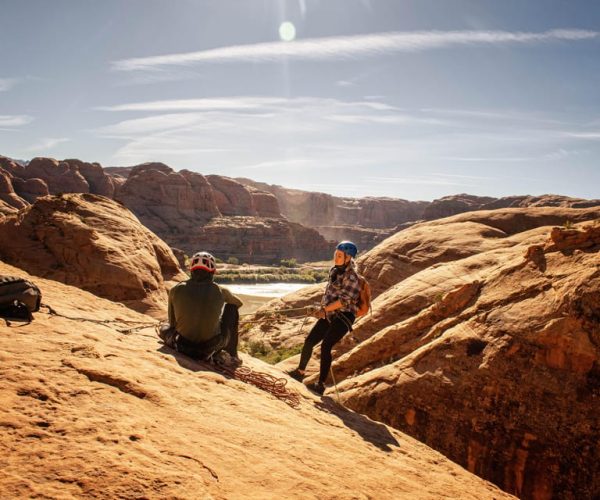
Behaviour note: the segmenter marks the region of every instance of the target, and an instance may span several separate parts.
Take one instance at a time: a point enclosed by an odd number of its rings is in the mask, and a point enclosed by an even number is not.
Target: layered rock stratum
[[[559,498],[594,499],[600,492],[599,448],[600,428],[597,424],[600,404],[600,209],[532,208],[474,212],[421,224],[396,234],[364,256],[358,263],[374,288],[373,310],[337,346],[333,368],[341,398],[349,407],[413,435],[477,474],[522,498],[541,499]],[[310,326],[310,322],[299,337],[299,319],[289,320],[282,315],[247,332],[247,337],[290,347],[302,341]],[[314,286],[264,305],[264,309],[299,307],[317,300],[323,287]],[[294,359],[281,365],[293,367]]]
[[[250,263],[269,264],[292,258],[303,261],[313,261],[329,258],[333,242],[348,239],[356,242],[363,253],[389,237],[421,221],[442,218],[466,212],[502,208],[550,207],[579,208],[600,206],[600,200],[586,200],[556,195],[528,196],[514,196],[502,198],[484,197],[462,194],[445,197],[432,202],[370,197],[360,198],[338,197],[323,193],[301,191],[242,178],[234,179],[218,175],[207,176],[186,170],[176,171],[163,163],[147,163],[131,167],[107,167],[74,159],[35,158],[25,165],[0,155],[0,214],[12,212],[44,195],[74,192],[98,194],[121,201],[136,214],[145,225],[155,232],[173,248],[190,255],[202,248],[216,248],[223,260],[233,257]],[[229,246],[220,243],[224,231],[230,235],[236,233]]]
[[[531,196],[527,195],[498,198],[477,196],[466,194],[451,195],[430,202],[422,201],[410,201],[396,198],[376,197],[355,198],[334,196],[329,194],[292,189],[260,182],[240,177],[239,182],[274,194],[278,200],[282,213],[291,220],[315,228],[329,240],[337,241],[349,239],[359,244],[362,251],[369,250],[390,236],[419,222],[444,218],[466,212],[507,208],[548,207],[581,208],[600,206],[600,200],[588,200],[558,195]]]
[[[329,399],[317,399],[295,382],[289,381],[301,400],[297,410],[254,386],[224,376],[159,344],[151,326],[131,333],[131,325],[152,324],[152,318],[74,287],[34,276],[0,261],[0,274],[19,275],[33,280],[40,286],[44,299],[59,315],[38,312],[29,325],[0,323],[0,489],[3,498],[138,498],[225,499],[304,498],[495,499],[513,498],[405,434],[342,407]],[[243,354],[245,367],[279,376],[275,369]]]
[[[71,159],[60,161],[49,158],[35,158],[23,166],[5,157],[0,157],[0,213],[12,213],[48,194],[75,193],[91,193],[114,199],[124,204],[148,227],[174,248],[190,256],[200,249],[209,249],[224,260],[234,256],[243,262],[260,263],[278,263],[283,259],[295,258],[302,261],[318,260],[328,257],[331,251],[330,246],[323,236],[316,230],[288,220],[281,214],[277,199],[272,193],[240,183],[227,177],[212,175],[207,177],[184,169],[178,173],[163,163],[148,163],[128,168],[115,168],[103,169],[100,164]]]
[[[60,281],[89,291],[99,296],[123,303],[137,310],[161,316],[165,314],[168,288],[173,282],[186,278],[170,248],[152,232],[142,225],[130,211],[113,200],[92,194],[67,194],[40,198],[33,204],[0,220],[0,259],[28,270],[32,274]]]

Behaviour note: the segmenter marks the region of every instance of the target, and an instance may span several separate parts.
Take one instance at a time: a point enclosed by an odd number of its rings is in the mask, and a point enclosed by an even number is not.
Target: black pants
[[[305,341],[302,351],[299,366],[300,371],[305,369],[312,354],[313,349],[318,343],[322,341],[321,350],[320,369],[319,382],[324,383],[327,378],[332,362],[332,356],[331,351],[333,346],[343,338],[345,334],[349,332],[355,319],[355,315],[349,312],[344,312],[336,314],[332,319],[331,322],[325,319],[319,319],[312,329]]]
[[[177,336],[176,345],[177,351],[196,359],[203,359],[212,354],[221,350],[226,350],[232,357],[237,357],[239,316],[238,308],[232,304],[226,304],[221,317],[220,326],[220,333],[208,341],[201,343],[192,342],[180,335]]]

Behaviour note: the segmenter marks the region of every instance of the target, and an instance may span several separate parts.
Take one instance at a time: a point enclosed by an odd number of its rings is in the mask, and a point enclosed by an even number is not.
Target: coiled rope
[[[294,409],[298,409],[300,405],[300,395],[286,387],[288,380],[282,377],[280,378],[264,372],[259,372],[244,366],[231,367],[223,365],[219,363],[211,363],[210,366],[220,373],[229,377],[254,386],[272,395],[278,399],[284,402]]]

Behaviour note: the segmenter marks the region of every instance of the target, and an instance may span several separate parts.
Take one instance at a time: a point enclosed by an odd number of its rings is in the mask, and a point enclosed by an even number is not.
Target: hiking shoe
[[[212,356],[212,361],[216,364],[226,367],[233,368],[238,366],[242,364],[242,360],[237,357],[232,357],[226,350],[222,350]]]
[[[304,374],[300,373],[301,372],[297,369],[293,369],[295,370],[288,371],[287,374],[292,378],[298,381],[298,382],[302,382],[304,378]]]
[[[167,326],[161,326],[158,332],[160,338],[166,346],[174,349],[176,348],[177,332],[175,329]]]
[[[310,391],[319,395],[323,395],[325,388],[324,384],[322,382],[318,382],[316,383],[312,383],[307,385],[307,387]]]

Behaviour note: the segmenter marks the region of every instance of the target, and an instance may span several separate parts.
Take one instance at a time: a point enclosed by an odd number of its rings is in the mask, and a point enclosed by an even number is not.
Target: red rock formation
[[[40,197],[48,195],[49,191],[46,182],[41,179],[35,178],[30,178],[25,180],[21,178],[15,177],[12,181],[15,191],[25,200],[30,203],[34,202]]]
[[[14,177],[21,177],[25,169],[22,165],[7,157],[0,155],[0,167],[10,174]]]
[[[97,295],[121,302],[138,310],[164,315],[166,304],[166,282],[175,279],[185,279],[170,248],[156,236],[140,224],[133,214],[112,200],[91,194],[70,194],[59,197],[43,197],[16,215],[7,217],[0,221],[0,258],[4,261],[25,268],[31,273],[56,280],[85,289]]]
[[[342,198],[323,193],[308,192],[254,181],[240,177],[239,182],[274,194],[278,201],[283,215],[294,221],[310,227],[321,226],[329,227],[334,226],[346,227],[350,228],[358,226],[362,229],[379,229],[392,228],[398,224],[421,219],[427,202],[411,202],[400,199],[367,197],[363,198]]]
[[[275,217],[277,218],[282,217],[277,198],[271,193],[254,188],[249,186],[248,189],[252,198],[252,205],[256,211],[257,215],[261,217]]]
[[[67,159],[63,161],[71,167],[76,167],[79,172],[86,180],[89,186],[89,191],[94,194],[105,196],[109,198],[114,198],[115,188],[114,183],[111,177],[105,173],[103,167],[98,163],[89,163],[74,159]]]
[[[28,203],[16,194],[13,188],[11,174],[0,167],[0,213],[8,214],[9,213],[13,213],[26,206]]]
[[[117,192],[116,198],[136,214],[145,225],[164,238],[167,234],[192,233],[213,216],[220,215],[209,185],[202,175],[186,171],[179,173],[174,172],[170,167],[159,163],[147,163],[133,168],[127,179]],[[169,242],[174,245],[185,250],[182,246]]]
[[[187,171],[176,173],[169,167],[163,164],[145,164],[133,168],[124,184],[118,189],[116,198],[133,211],[143,223],[171,245],[190,255],[201,249],[207,249],[222,258],[237,257],[243,262],[258,263],[272,263],[284,258],[319,259],[331,252],[327,244],[318,232],[281,219],[258,217],[257,213],[271,213],[276,211],[276,201],[272,195],[250,190],[232,179],[216,176],[208,176],[210,184],[203,175]],[[220,208],[227,213],[238,212],[252,214],[243,216],[221,216]]]
[[[238,182],[229,178],[216,175],[205,176],[213,189],[216,202],[220,212],[223,216],[242,215],[256,216],[257,212],[254,206],[252,196],[249,190],[244,186]]]
[[[3,498],[137,498],[218,499],[263,498],[362,498],[442,500],[506,500],[513,498],[410,437],[312,394],[291,379],[287,388],[298,393],[301,408],[295,409],[261,389],[215,372],[209,365],[198,363],[160,345],[151,328],[125,335],[119,331],[133,324],[153,323],[151,318],[104,299],[54,281],[29,276],[22,270],[0,262],[0,274],[19,275],[33,279],[41,288],[45,301],[65,317],[90,319],[96,322],[74,320],[37,312],[33,323],[10,328],[0,321],[0,428],[0,489]],[[282,372],[242,353],[244,367],[282,378]]]
[[[520,497],[535,499],[564,498],[595,498],[600,492],[600,449],[594,444],[600,442],[600,428],[595,424],[599,410],[600,338],[600,275],[600,224],[582,223],[574,229],[554,228],[548,241],[548,228],[538,228],[512,237],[513,247],[485,252],[439,268],[424,270],[395,287],[394,294],[398,302],[414,295],[416,290],[423,290],[435,275],[445,271],[455,279],[443,288],[456,287],[416,315],[389,325],[335,361],[334,368],[337,379],[349,378],[338,386],[344,401],[353,408],[407,432],[481,476],[488,479]]]
[[[67,193],[88,193],[90,190],[89,184],[81,173],[76,165],[71,165],[66,162],[60,162],[54,159],[37,157],[30,161],[26,167],[23,176],[27,179],[34,178],[43,179],[47,185],[50,194]]]
[[[435,200],[425,208],[422,219],[431,220],[443,218],[466,212],[480,209],[485,205],[497,201],[497,199],[490,197],[482,197],[465,194],[459,194],[445,197]],[[492,208],[506,208],[503,206],[498,206]]]
[[[362,198],[344,198],[322,193],[307,192],[259,182],[244,178],[239,178],[240,183],[274,193],[277,198],[283,215],[294,221],[317,229],[326,239],[336,239],[345,233],[351,235],[361,243],[361,249],[369,250],[382,241],[381,234],[390,235],[406,228],[421,220],[434,220],[476,210],[488,210],[513,207],[518,208],[551,206],[569,208],[583,208],[600,206],[600,200],[585,200],[556,195],[530,196],[514,196],[503,198],[482,197],[465,194],[447,196],[432,202],[410,201],[399,199],[370,197]]]
[[[442,265],[494,250],[500,252],[515,245],[523,232],[540,227],[590,220],[600,217],[600,208],[584,209],[552,208],[533,208],[470,212],[445,219],[418,224],[394,235],[358,259],[359,270],[368,279],[375,299],[372,314],[356,323],[352,336],[347,336],[336,347],[337,355],[345,352],[384,328],[415,315],[441,294],[449,291],[460,283],[460,276],[463,271]],[[293,321],[283,321],[265,329],[254,327],[245,332],[248,339],[260,338],[274,347],[294,347],[304,339],[298,333],[301,322]],[[324,289],[322,284],[286,296],[268,303],[265,308],[270,309],[303,307],[319,301]],[[427,275],[426,288],[405,280],[427,270],[432,272]],[[404,296],[399,294],[398,287],[409,286]]]
[[[190,254],[198,249],[208,249],[218,257],[236,257],[242,262],[266,264],[280,261],[285,258],[295,258],[299,260],[318,260],[329,254],[331,250],[329,245],[316,231],[282,219],[235,216],[229,217],[216,217],[196,229],[185,234],[175,234],[171,233],[164,235],[167,241],[177,241],[177,246]]]

